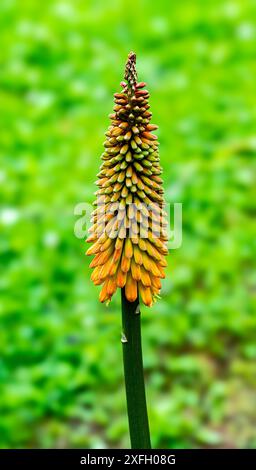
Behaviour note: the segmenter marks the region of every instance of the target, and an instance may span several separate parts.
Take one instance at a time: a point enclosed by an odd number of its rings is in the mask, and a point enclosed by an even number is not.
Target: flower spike
[[[127,301],[134,302],[138,294],[145,305],[150,306],[159,296],[161,285],[160,279],[165,278],[164,269],[167,264],[165,258],[168,252],[166,243],[167,239],[162,180],[159,176],[162,172],[159,162],[159,157],[157,136],[151,132],[157,129],[156,125],[149,123],[152,115],[148,102],[149,94],[144,88],[146,84],[138,81],[136,67],[136,54],[131,52],[126,63],[124,77],[125,81],[121,82],[122,91],[114,94],[115,102],[114,111],[110,116],[111,124],[106,133],[105,149],[101,157],[102,162],[98,176],[95,206],[88,241],[93,243],[86,253],[95,257],[90,265],[94,270],[91,277],[95,285],[103,284],[99,301],[108,303],[111,299],[117,288],[124,288]]]

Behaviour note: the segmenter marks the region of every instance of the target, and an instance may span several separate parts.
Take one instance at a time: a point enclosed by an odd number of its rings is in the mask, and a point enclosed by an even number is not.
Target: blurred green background
[[[1,197],[0,220],[1,233],[0,328],[0,447],[129,447],[122,370],[120,334],[120,300],[117,294],[108,308],[98,302],[99,289],[89,282],[89,258],[84,256],[85,243],[74,236],[74,206],[81,201],[92,202],[105,132],[113,105],[113,93],[120,90],[125,60],[130,49],[137,52],[139,78],[146,81],[150,92],[154,123],[158,123],[161,155],[167,201],[183,203],[183,243],[181,248],[170,253],[167,279],[163,282],[162,299],[151,309],[143,308],[143,340],[148,401],[153,447],[256,447],[256,360],[255,272],[253,268],[255,249],[255,211],[256,95],[255,91],[256,5],[253,0],[142,1],[22,0],[1,0],[0,33],[1,54],[0,93],[0,143],[1,147],[0,188]]]

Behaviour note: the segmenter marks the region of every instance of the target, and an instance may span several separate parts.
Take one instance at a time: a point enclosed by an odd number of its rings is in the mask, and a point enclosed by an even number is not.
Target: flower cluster
[[[122,91],[115,94],[115,101],[114,112],[110,115],[111,123],[106,134],[105,150],[101,157],[103,161],[98,176],[97,184],[99,188],[96,193],[97,199],[94,203],[96,207],[92,214],[92,225],[89,230],[90,235],[87,241],[94,243],[87,251],[87,255],[95,255],[90,267],[94,268],[91,278],[95,285],[104,284],[100,293],[100,302],[109,302],[117,287],[124,288],[127,300],[131,302],[136,301],[138,294],[145,305],[151,306],[159,294],[161,287],[161,278],[165,278],[164,271],[167,263],[165,258],[168,252],[166,244],[167,240],[163,193],[157,138],[152,132],[157,129],[156,125],[150,124],[151,114],[148,103],[149,93],[144,88],[146,84],[137,81],[136,64],[136,55],[130,52],[125,70],[125,82],[121,82]]]

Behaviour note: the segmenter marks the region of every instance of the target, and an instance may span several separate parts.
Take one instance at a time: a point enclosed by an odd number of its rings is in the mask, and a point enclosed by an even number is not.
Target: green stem
[[[139,308],[139,298],[134,302],[129,302],[126,298],[124,288],[122,290],[122,325],[123,331],[122,335],[123,353],[124,372],[126,392],[127,407],[131,445],[131,449],[151,449],[149,427],[147,412],[145,389],[143,370],[143,363],[141,341],[141,324]]]

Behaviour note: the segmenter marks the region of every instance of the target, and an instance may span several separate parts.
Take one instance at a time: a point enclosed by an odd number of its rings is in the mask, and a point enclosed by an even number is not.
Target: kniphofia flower
[[[161,288],[161,279],[165,277],[164,270],[167,264],[166,257],[168,251],[166,244],[167,240],[162,181],[160,175],[162,170],[159,164],[159,157],[157,136],[151,133],[158,128],[155,124],[150,124],[152,114],[148,103],[149,93],[144,88],[146,83],[137,81],[136,62],[136,57],[135,53],[129,53],[125,71],[125,82],[121,82],[122,91],[115,94],[115,104],[113,114],[110,114],[111,123],[106,134],[105,149],[101,157],[102,163],[96,184],[100,187],[96,193],[95,209],[92,214],[92,225],[89,230],[90,235],[86,242],[93,242],[92,246],[87,250],[87,255],[95,255],[90,265],[93,270],[91,278],[95,285],[103,284],[99,298],[101,302],[109,302],[118,287],[125,288],[125,295],[128,301],[134,302],[139,294],[144,305],[151,306],[158,296]]]

